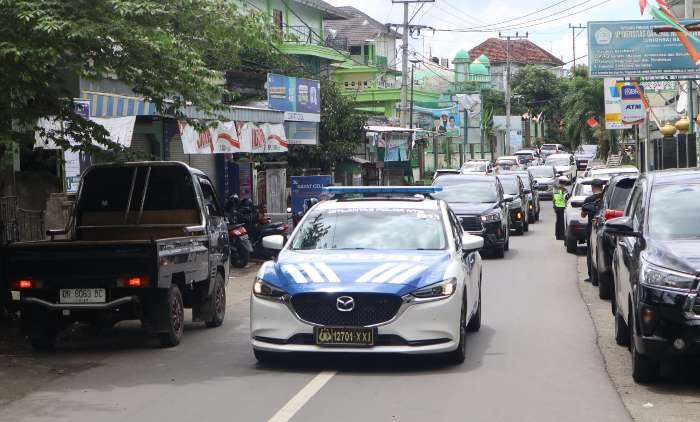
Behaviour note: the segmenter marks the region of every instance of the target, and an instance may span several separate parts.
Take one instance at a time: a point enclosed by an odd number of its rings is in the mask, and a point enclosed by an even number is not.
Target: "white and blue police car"
[[[315,204],[304,216],[285,245],[282,236],[269,236],[264,239],[265,247],[281,250],[276,260],[265,263],[260,269],[253,286],[250,307],[251,341],[256,358],[263,363],[289,352],[443,354],[454,364],[465,360],[465,343],[467,332],[479,330],[481,323],[481,297],[482,263],[478,250],[483,247],[483,238],[463,232],[459,220],[444,201],[430,198],[430,194],[441,191],[441,186],[430,187],[329,187],[324,190],[335,197]]]

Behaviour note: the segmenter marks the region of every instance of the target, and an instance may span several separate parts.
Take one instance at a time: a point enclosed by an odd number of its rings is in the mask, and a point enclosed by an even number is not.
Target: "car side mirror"
[[[462,249],[465,254],[471,253],[483,248],[484,244],[484,240],[483,237],[469,234],[470,233],[464,233],[462,236]]]
[[[262,240],[262,244],[263,248],[274,250],[282,250],[284,246],[285,241],[284,236],[280,235],[271,235],[269,236],[265,236]]]
[[[571,193],[567,192],[564,196],[564,197],[566,200],[570,199],[571,195]]]

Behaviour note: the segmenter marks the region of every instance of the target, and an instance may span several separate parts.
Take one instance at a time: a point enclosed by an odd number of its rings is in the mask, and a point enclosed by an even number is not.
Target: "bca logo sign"
[[[630,99],[641,99],[640,93],[636,86],[623,86],[622,89],[622,94],[621,96],[623,100]]]

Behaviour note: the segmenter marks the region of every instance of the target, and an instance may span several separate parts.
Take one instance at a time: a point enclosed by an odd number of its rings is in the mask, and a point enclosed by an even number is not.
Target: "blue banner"
[[[292,214],[295,216],[301,216],[306,210],[304,206],[306,200],[312,198],[319,199],[321,194],[322,188],[326,186],[330,186],[332,182],[330,175],[319,175],[315,176],[291,176],[291,188]]]
[[[285,111],[285,120],[290,121],[303,121],[320,122],[320,82],[316,80],[312,80],[292,77],[274,74],[268,74],[267,81],[267,90],[269,107],[273,109]]]
[[[687,51],[674,32],[655,33],[654,28],[667,27],[663,23],[651,20],[643,21],[622,21],[588,22],[589,46],[589,74],[594,77],[611,77],[695,74],[698,70]],[[700,49],[700,44],[690,40],[694,47]],[[680,23],[688,23],[693,21],[682,21]]]

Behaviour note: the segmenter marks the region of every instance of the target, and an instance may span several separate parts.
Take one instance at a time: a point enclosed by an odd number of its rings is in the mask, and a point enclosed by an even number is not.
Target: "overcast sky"
[[[517,31],[522,34],[527,31],[531,40],[564,61],[569,62],[572,58],[572,31],[567,25],[586,25],[587,21],[648,19],[641,16],[638,7],[638,0],[435,0],[434,3],[425,4],[411,23],[425,25],[440,29],[471,28],[488,25],[500,24],[503,34],[513,34]],[[498,29],[492,32],[481,33],[438,32],[434,35],[429,31],[422,37],[409,43],[411,50],[423,53],[427,56],[431,50],[433,56],[452,58],[459,49],[469,50],[490,37],[498,37]],[[403,18],[403,4],[392,4],[392,0],[325,0],[336,6],[352,5],[380,22],[401,23]],[[576,57],[587,55],[587,34],[585,31],[578,36],[576,44]],[[410,4],[408,16],[412,16],[419,5]],[[587,57],[580,60],[587,63]]]

